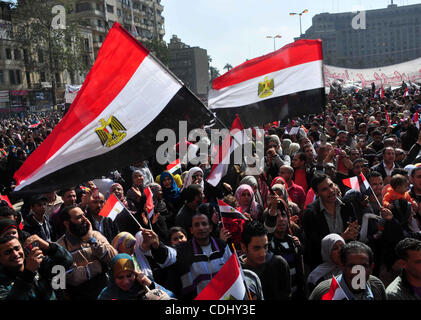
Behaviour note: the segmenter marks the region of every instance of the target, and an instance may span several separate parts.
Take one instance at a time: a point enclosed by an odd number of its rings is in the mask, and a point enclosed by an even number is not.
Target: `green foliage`
[[[156,39],[152,39],[154,40],[145,41],[141,43],[156,56],[164,65],[168,66],[169,64],[170,59],[169,50],[167,44],[163,41]]]

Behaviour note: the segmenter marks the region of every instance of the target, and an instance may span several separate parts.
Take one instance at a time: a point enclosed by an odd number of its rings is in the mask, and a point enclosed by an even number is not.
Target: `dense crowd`
[[[419,300],[421,296],[421,133],[417,119],[421,98],[415,89],[404,84],[399,90],[385,90],[383,98],[375,87],[348,93],[331,87],[323,113],[289,120],[285,125],[264,124],[264,174],[253,176],[245,175],[247,165],[230,165],[227,173],[216,188],[205,181],[211,170],[211,164],[183,165],[180,171],[170,173],[152,159],[133,159],[133,164],[125,168],[115,168],[109,175],[68,188],[34,196],[25,200],[20,210],[14,210],[3,200],[0,209],[0,299],[104,299],[167,299],[192,300],[201,292],[236,249],[248,289],[245,298],[261,300],[325,300],[334,278],[342,289],[343,298],[351,300]],[[0,143],[3,195],[8,194],[14,203],[22,200],[13,198],[13,175],[26,158],[49,134],[62,115],[55,112],[41,116],[30,115],[25,118],[1,120]],[[113,219],[98,214],[112,193],[127,209]],[[216,200],[222,200],[246,217],[223,222]],[[66,270],[65,289],[52,288],[53,265],[62,265]],[[153,193],[154,215],[148,218],[145,190],[148,186]],[[355,266],[363,267],[363,285],[354,286]],[[358,176],[352,187],[343,180]],[[292,127],[299,127],[297,134],[289,134]]]

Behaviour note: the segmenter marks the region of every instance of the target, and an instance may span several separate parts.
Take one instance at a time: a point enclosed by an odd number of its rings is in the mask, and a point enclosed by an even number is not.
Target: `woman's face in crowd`
[[[337,241],[334,245],[331,251],[331,259],[337,266],[341,265],[340,254],[341,248],[343,247],[343,243],[341,241]]]
[[[170,177],[168,175],[162,182],[164,188],[168,189],[172,187],[171,186],[172,182]]]
[[[124,271],[120,273],[114,278],[115,282],[115,283],[121,290],[126,291],[130,290],[131,286],[132,287],[136,277],[135,275],[136,274],[131,271]]]
[[[240,201],[242,206],[246,206],[250,205],[252,198],[251,200],[251,195],[249,191],[248,190],[244,190],[241,194],[240,197]]]
[[[144,181],[144,178],[142,174],[138,173],[136,173],[133,177],[133,184],[136,186],[142,186]]]
[[[111,192],[115,194],[118,199],[120,199],[124,196],[124,192],[122,187],[119,185],[117,185],[112,187]]]
[[[193,174],[192,178],[192,182],[196,184],[200,184],[201,183],[203,178],[203,175],[200,171]]]
[[[172,234],[171,237],[170,242],[172,246],[176,246],[177,244],[187,242],[187,239],[185,235],[180,231],[177,232]]]

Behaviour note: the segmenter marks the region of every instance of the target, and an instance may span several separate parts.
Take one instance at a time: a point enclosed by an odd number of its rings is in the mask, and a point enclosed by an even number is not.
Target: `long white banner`
[[[378,88],[382,85],[386,87],[394,86],[398,86],[402,84],[402,81],[421,82],[421,58],[420,58],[403,63],[389,66],[367,69],[351,69],[325,65],[324,66],[325,87],[329,87],[332,82],[336,80],[341,80],[345,82],[351,82],[353,83],[360,82],[362,87],[371,87],[373,81]]]

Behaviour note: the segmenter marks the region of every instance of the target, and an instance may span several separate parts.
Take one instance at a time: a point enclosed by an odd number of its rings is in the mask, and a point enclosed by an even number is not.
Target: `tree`
[[[214,67],[210,66],[210,78],[212,83],[213,81],[213,80],[220,76],[220,73],[218,69]]]
[[[71,20],[71,14],[76,2],[75,0],[58,0],[54,1],[38,0],[21,0],[13,7],[12,14],[13,33],[12,38],[24,52],[25,67],[27,71],[34,72],[45,72],[51,83],[51,89],[53,105],[57,105],[56,90],[57,85],[56,74],[67,70],[70,73],[78,71],[81,72],[88,70],[92,62],[90,60],[85,47],[84,38],[80,35],[78,21]],[[57,13],[52,13],[52,8],[57,5],[62,5],[65,9],[66,22],[63,29],[56,27],[53,23],[57,16]]]
[[[167,45],[165,41],[154,39],[152,40],[143,42],[143,45],[155,55],[164,65],[168,66],[170,58],[169,54],[169,50]]]
[[[227,70],[227,72],[231,70],[233,68],[231,64],[227,63],[224,67],[223,69]]]

